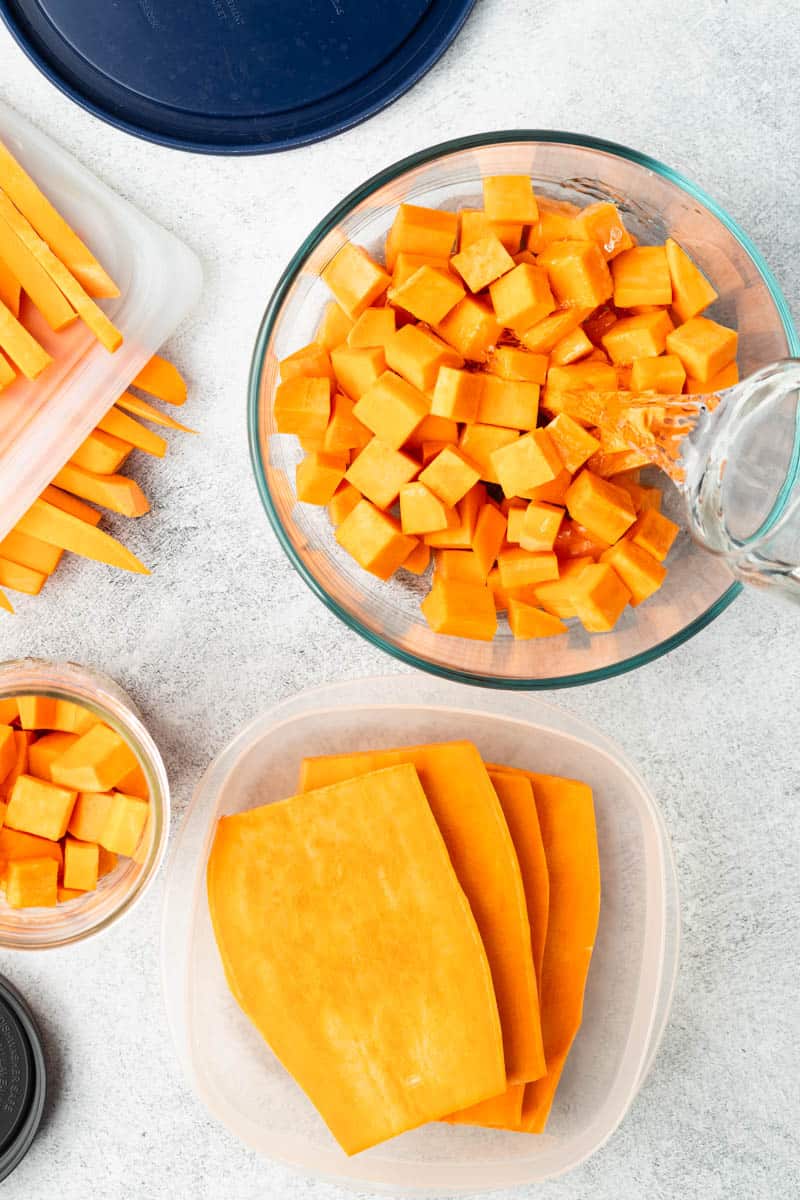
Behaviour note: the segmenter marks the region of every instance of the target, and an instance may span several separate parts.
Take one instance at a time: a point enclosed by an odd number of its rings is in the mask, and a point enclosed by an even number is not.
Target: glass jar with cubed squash
[[[29,660],[0,664],[0,945],[10,948],[43,948],[76,940],[107,926],[140,897],[155,873],[165,846],[168,821],[168,786],[159,753],[128,698],[112,680],[69,664],[53,664]]]

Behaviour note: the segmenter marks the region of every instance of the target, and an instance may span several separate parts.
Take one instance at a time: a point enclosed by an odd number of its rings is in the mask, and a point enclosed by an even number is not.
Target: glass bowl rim
[[[250,457],[259,495],[271,525],[286,556],[311,590],[342,622],[379,649],[416,668],[460,683],[511,690],[534,691],[579,686],[615,677],[656,660],[691,639],[723,612],[742,591],[742,584],[733,580],[727,590],[708,608],[685,627],[646,650],[611,665],[565,676],[509,679],[498,675],[478,674],[432,662],[397,645],[369,629],[326,591],[295,550],[273,503],[259,446],[259,405],[262,373],[268,346],[285,297],[312,251],[356,205],[407,171],[458,151],[518,142],[560,144],[598,151],[628,160],[665,178],[697,201],[723,224],[752,260],[766,286],[777,311],[787,339],[787,353],[793,356],[800,355],[800,339],[779,283],[758,248],[735,220],[702,188],[677,171],[646,154],[605,139],[557,130],[513,129],[465,136],[436,144],[406,156],[373,175],[337,203],[306,237],[281,275],[264,312],[252,356],[248,384],[248,434]]]

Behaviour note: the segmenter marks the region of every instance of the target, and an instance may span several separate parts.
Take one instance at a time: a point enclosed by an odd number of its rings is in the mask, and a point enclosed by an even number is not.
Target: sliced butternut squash
[[[80,497],[100,505],[105,508],[129,517],[137,517],[146,514],[150,510],[149,502],[136,481],[126,476],[117,474],[105,475],[96,474],[80,467],[73,463],[67,463],[54,478],[55,485]]]
[[[34,380],[52,363],[52,357],[14,316],[4,304],[0,301],[0,346],[11,361],[27,379]]]
[[[16,528],[21,531],[48,543],[98,561],[140,574],[149,574],[148,569],[124,546],[109,535],[93,527],[84,520],[40,498],[19,521]]]
[[[116,408],[112,408],[98,423],[97,428],[109,434],[127,442],[146,453],[161,458],[165,456],[167,448],[167,444],[164,438],[142,425],[132,417]]]
[[[502,1038],[490,971],[480,934],[413,766],[402,763],[220,820],[209,859],[207,877],[210,914],[227,979],[237,1001],[281,1061],[306,1092],[345,1151],[352,1154],[497,1091],[504,1083]]]
[[[6,146],[0,143],[0,178],[4,192],[82,285],[90,296],[112,298],[119,296],[119,289],[90,251],[56,210],[13,156]]]
[[[507,1079],[514,1084],[541,1077],[545,1070],[527,906],[519,864],[500,803],[476,747],[466,741],[304,759],[299,784],[303,792],[402,763],[414,764],[460,881],[475,914],[490,964],[502,1023]]]
[[[156,354],[142,369],[132,382],[131,386],[138,388],[157,398],[174,406],[183,406],[187,397],[187,386],[176,366]]]
[[[116,402],[116,407],[143,419],[172,430],[193,434],[197,431],[176,421],[153,406],[143,399],[126,391]]]
[[[19,237],[0,211],[0,260],[18,281],[20,285],[52,329],[59,331],[77,319],[76,312],[29,249]]]

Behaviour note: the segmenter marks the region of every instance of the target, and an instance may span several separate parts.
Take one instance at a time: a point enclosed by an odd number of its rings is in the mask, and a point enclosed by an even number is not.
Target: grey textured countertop
[[[263,306],[287,259],[311,226],[354,185],[403,154],[453,135],[512,126],[571,129],[617,140],[653,154],[699,182],[752,234],[800,316],[800,174],[795,144],[800,96],[800,29],[794,0],[622,4],[613,0],[480,0],[459,41],[416,88],[387,111],[340,138],[293,153],[239,161],[188,156],[139,142],[96,121],[57,93],[0,31],[0,93],[137,205],[189,242],[204,260],[205,300],[168,347],[193,383],[185,418],[205,431],[201,439],[175,440],[167,463],[138,464],[136,472],[155,501],[153,515],[126,531],[127,542],[156,569],[152,579],[140,582],[75,559],[61,567],[57,584],[0,625],[0,659],[30,654],[85,661],[115,676],[140,705],[163,752],[171,778],[177,823],[199,773],[245,720],[298,689],[335,678],[400,671],[400,667],[343,627],[307,590],[281,553],[260,508],[248,462],[243,412],[249,355]],[[547,1200],[746,1200],[799,1195],[800,1064],[797,685],[800,663],[799,616],[745,596],[693,641],[632,675],[549,697],[600,726],[638,761],[665,813],[677,860],[683,904],[683,952],[672,1018],[653,1070],[622,1127],[597,1155],[571,1175],[537,1190]],[[160,881],[140,908],[113,935],[63,953],[0,957],[0,967],[29,997],[47,1034],[53,1082],[45,1125],[26,1161],[2,1187],[7,1200],[284,1198],[326,1200],[340,1192],[257,1158],[208,1117],[180,1077],[168,1038],[159,984]]]

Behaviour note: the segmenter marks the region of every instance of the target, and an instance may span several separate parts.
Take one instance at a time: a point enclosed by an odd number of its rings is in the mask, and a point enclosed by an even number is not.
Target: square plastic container
[[[572,1169],[602,1145],[623,1118],[650,1067],[668,1016],[677,965],[679,910],[676,878],[664,822],[642,779],[620,750],[590,726],[539,700],[502,692],[488,696],[477,689],[416,676],[353,681],[308,692],[282,703],[244,729],[210,767],[199,784],[172,853],[167,880],[162,937],[162,975],[170,1027],[180,1061],[194,1089],[210,1111],[248,1145],[299,1170],[351,1187],[394,1194],[444,1196],[536,1183]],[[295,794],[302,756],[464,738],[472,740],[487,760],[583,779],[594,789],[602,876],[602,899],[599,928],[586,992],[584,1019],[562,1078],[546,1133],[539,1136],[432,1123],[351,1158],[342,1152],[311,1105],[235,1003],[225,980],[210,922],[205,885],[206,864],[218,817]]]
[[[124,336],[123,346],[113,355],[97,342],[81,320],[55,334],[23,295],[32,331],[55,360],[35,383],[21,378],[0,394],[0,539],[6,535],[106,413],[153,354],[157,352],[199,298],[202,276],[199,260],[188,247],[135,209],[12,109],[0,102],[0,138],[110,273],[121,290],[120,298],[100,303]]]

